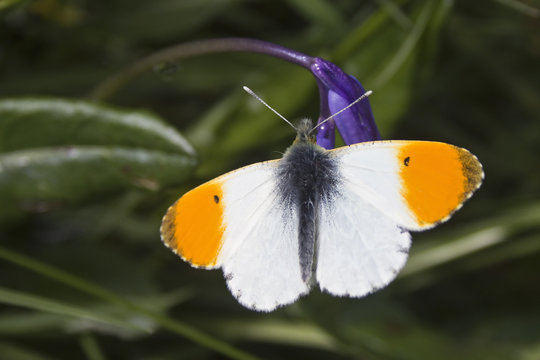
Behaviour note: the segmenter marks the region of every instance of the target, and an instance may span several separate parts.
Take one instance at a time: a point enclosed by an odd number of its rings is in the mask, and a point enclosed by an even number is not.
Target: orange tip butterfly
[[[337,296],[362,297],[384,287],[392,281],[405,264],[411,244],[410,231],[423,231],[449,219],[481,184],[483,177],[482,166],[476,157],[465,149],[439,142],[421,141],[379,141],[360,143],[327,151],[315,143],[311,121],[303,119],[296,128],[298,136],[281,159],[257,163],[225,174],[205,183],[186,193],[168,209],[161,226],[161,237],[165,245],[194,267],[209,269],[221,268],[231,292],[241,304],[253,310],[270,311],[295,301],[317,283],[322,290]]]

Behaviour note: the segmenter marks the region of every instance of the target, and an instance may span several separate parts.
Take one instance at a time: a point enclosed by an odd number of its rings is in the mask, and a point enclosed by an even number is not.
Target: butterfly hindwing
[[[397,274],[400,269],[404,266],[410,245],[410,234],[401,228],[389,217],[350,190],[351,185],[347,184],[341,188],[340,193],[336,194],[331,201],[321,204],[319,231],[319,245],[316,276],[321,289],[338,296],[361,297],[387,285]]]

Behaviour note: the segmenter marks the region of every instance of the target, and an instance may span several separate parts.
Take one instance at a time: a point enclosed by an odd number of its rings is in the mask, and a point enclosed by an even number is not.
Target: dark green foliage
[[[61,206],[65,202],[78,202],[96,194],[110,193],[127,188],[145,188],[149,190],[158,190],[168,185],[180,183],[188,178],[195,166],[195,152],[185,139],[152,115],[142,112],[128,112],[115,110],[85,102],[45,98],[33,99],[0,100],[0,201],[2,205],[0,216],[43,207],[50,203]]]
[[[152,1],[0,0],[0,327],[0,359],[216,359],[220,358],[321,359],[540,359],[540,293],[537,276],[540,270],[540,73],[539,2],[532,0],[483,0],[477,1],[419,0],[215,1],[156,0]],[[451,221],[427,233],[415,234],[411,257],[400,277],[386,289],[363,299],[340,299],[315,291],[297,303],[270,314],[253,313],[241,307],[227,291],[221,272],[192,269],[160,244],[159,221],[168,206],[184,191],[208,179],[245,164],[279,157],[296,135],[288,126],[241,91],[242,84],[250,87],[289,119],[318,116],[318,96],[315,81],[307,71],[271,58],[252,54],[220,54],[162,63],[125,80],[111,93],[100,92],[105,81],[153,52],[183,42],[228,35],[259,38],[332,60],[374,92],[370,100],[383,138],[445,141],[469,149],[481,159],[487,175],[483,186]]]

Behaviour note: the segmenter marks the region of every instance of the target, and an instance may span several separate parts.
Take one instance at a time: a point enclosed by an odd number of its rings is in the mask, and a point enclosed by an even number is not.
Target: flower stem
[[[131,80],[143,72],[148,70],[161,63],[176,61],[196,56],[215,53],[232,52],[248,52],[264,54],[279,58],[299,65],[309,70],[313,58],[304,54],[285,47],[260,40],[245,38],[221,38],[215,39],[203,40],[185,43],[166,48],[149,55],[137,61],[130,66],[106,79],[96,86],[89,96],[94,100],[105,100],[113,95]]]

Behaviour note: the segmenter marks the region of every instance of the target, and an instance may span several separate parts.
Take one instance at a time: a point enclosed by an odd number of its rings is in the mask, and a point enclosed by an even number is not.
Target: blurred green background
[[[540,66],[540,1],[528,0],[401,0],[285,0],[281,1],[211,0],[109,0],[0,0],[0,325],[0,359],[217,359],[221,358],[314,359],[540,359]],[[242,91],[242,85],[249,86],[288,118],[318,117],[318,95],[314,79],[304,69],[261,55],[240,53],[205,56],[163,62],[125,82],[108,94],[98,91],[105,80],[153,52],[184,42],[226,36],[259,38],[333,61],[375,92],[369,99],[384,139],[435,139],[467,148],[481,158],[486,174],[484,185],[452,220],[431,231],[415,234],[410,259],[400,276],[384,290],[362,299],[343,299],[314,291],[296,303],[269,314],[254,313],[240,306],[229,293],[220,271],[194,270],[163,246],[159,238],[159,223],[167,207],[187,189],[219,174],[253,162],[279,157],[295,136],[289,127]]]

